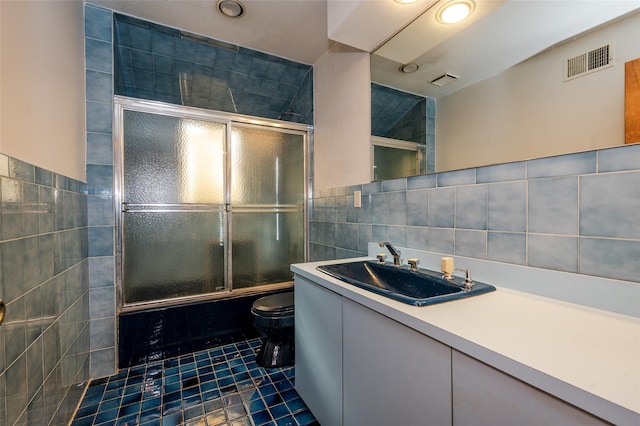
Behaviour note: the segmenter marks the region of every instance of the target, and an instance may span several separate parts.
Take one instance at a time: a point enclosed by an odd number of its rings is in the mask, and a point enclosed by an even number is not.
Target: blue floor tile
[[[261,343],[259,339],[250,339],[168,359],[125,369],[113,376],[92,381],[71,424],[73,426],[166,426],[212,426],[217,425],[232,426],[318,426],[317,422],[294,388],[295,372],[293,367],[265,370],[255,363],[255,354]]]

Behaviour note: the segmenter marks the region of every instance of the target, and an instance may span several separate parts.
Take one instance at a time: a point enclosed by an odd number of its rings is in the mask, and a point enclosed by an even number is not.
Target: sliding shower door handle
[[[3,322],[5,317],[6,307],[2,299],[0,299],[0,326]]]

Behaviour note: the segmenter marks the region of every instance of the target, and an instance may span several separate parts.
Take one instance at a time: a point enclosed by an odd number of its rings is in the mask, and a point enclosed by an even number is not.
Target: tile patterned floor
[[[211,426],[215,425],[236,426],[278,426],[289,425],[294,426],[319,425],[294,388],[294,367],[282,369],[264,369],[255,364],[255,353],[260,345],[260,339],[252,339],[226,345],[158,362],[126,369],[113,376],[92,381],[71,424],[73,426],[128,426],[132,425],[149,426],[188,425]]]

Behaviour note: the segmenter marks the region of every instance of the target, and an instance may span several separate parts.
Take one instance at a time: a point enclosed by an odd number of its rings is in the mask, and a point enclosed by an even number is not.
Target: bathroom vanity
[[[543,424],[582,425],[610,424],[640,425],[640,355],[639,320],[635,318],[499,287],[497,291],[479,296],[423,307],[411,306],[348,284],[318,271],[316,267],[333,261],[292,265],[295,275],[296,335],[296,389],[323,426],[400,424],[407,425],[492,425],[500,424],[537,425]]]

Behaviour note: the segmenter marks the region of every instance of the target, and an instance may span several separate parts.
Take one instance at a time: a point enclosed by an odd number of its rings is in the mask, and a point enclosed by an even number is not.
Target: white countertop
[[[368,259],[361,258],[337,261],[317,262],[292,265],[293,272],[339,294],[412,328],[472,357],[614,424],[640,425],[640,319],[496,286],[497,291],[479,296],[423,307],[411,306],[345,283],[316,270],[317,265]]]

